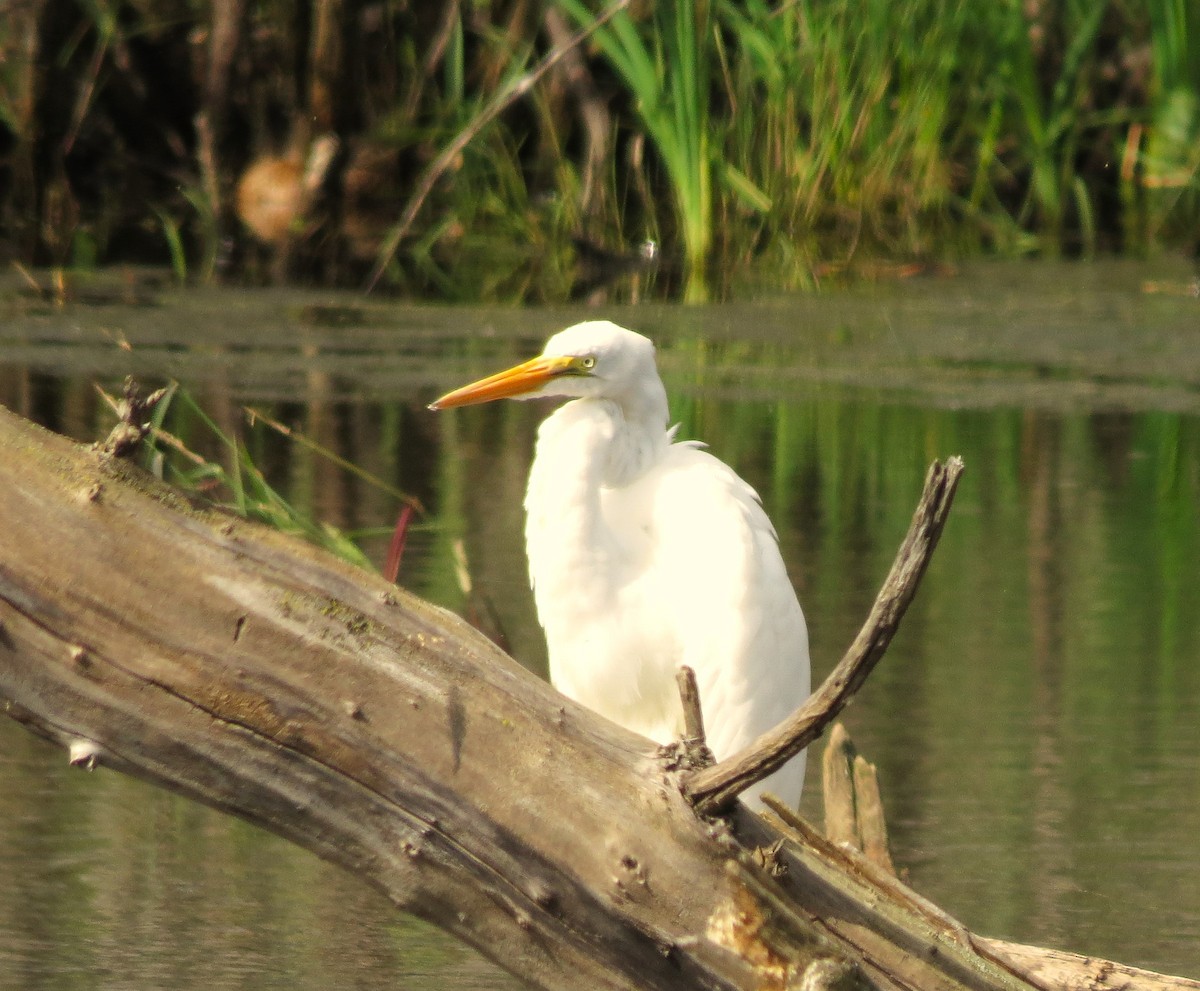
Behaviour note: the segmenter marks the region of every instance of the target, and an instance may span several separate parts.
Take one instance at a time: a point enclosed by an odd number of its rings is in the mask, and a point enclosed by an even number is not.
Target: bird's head
[[[541,355],[514,367],[452,391],[429,406],[435,410],[481,403],[503,398],[528,399],[541,397],[606,398],[617,399],[649,389],[662,389],[655,367],[654,346],[646,337],[607,321],[588,321],[567,328],[549,339]]]

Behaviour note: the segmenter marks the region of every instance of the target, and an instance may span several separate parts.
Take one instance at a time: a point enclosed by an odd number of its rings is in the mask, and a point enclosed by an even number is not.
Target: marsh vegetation
[[[1041,256],[1194,251],[1200,226],[1200,18],[1194,5],[1170,0],[969,3],[958,0],[791,2],[564,0],[426,4],[392,0],[291,4],[268,0],[18,0],[0,21],[0,252],[24,265],[88,266],[133,261],[172,264],[180,278],[292,279],[357,287],[367,280],[397,293],[452,300],[544,301],[582,295],[613,272],[638,272],[632,291],[696,299],[748,283],[805,288],[832,272],[890,266],[902,271],[978,255]],[[658,245],[654,267],[638,251],[647,241]]]

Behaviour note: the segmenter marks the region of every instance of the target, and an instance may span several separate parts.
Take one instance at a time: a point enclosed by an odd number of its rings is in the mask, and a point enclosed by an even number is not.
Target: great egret
[[[549,339],[541,356],[452,392],[430,405],[436,410],[506,398],[573,397],[541,424],[526,496],[526,546],[538,616],[547,638],[551,681],[562,693],[660,744],[679,739],[684,728],[675,675],[678,664],[695,670],[710,747],[718,759],[733,754],[790,713],[810,692],[810,669],[805,619],[779,553],[776,535],[754,490],[726,465],[693,442],[676,442],[651,340],[606,320],[575,324]],[[746,795],[755,805],[759,791],[770,790],[794,806],[799,800],[805,764],[802,754]]]

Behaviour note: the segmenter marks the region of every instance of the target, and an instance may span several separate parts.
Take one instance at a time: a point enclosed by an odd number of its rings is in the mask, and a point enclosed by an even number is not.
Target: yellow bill
[[[565,374],[578,374],[578,359],[571,356],[539,356],[514,367],[467,385],[448,393],[429,405],[429,409],[436,410],[478,404],[504,398],[518,397],[535,391],[551,380]]]

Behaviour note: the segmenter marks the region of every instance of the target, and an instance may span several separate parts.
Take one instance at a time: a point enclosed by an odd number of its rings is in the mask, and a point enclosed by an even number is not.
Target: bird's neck
[[[602,484],[613,489],[630,484],[660,460],[669,441],[667,430],[668,409],[665,389],[656,375],[650,381],[643,381],[610,400],[578,400],[568,406],[595,403],[608,419],[610,428],[605,438],[596,440],[593,455],[603,466]]]
[[[555,503],[598,511],[600,489],[619,488],[631,484],[661,459],[671,439],[666,427],[665,397],[660,408],[655,404],[619,403],[613,400],[586,398],[569,402],[545,420],[539,430],[535,460],[530,474],[529,497],[547,505]]]
[[[591,596],[593,608],[604,608],[596,596],[608,595],[628,553],[603,515],[602,491],[631,484],[661,459],[670,441],[665,425],[665,396],[659,408],[652,404],[628,407],[608,399],[581,399],[569,403],[550,416],[541,426],[526,496],[526,534],[530,568],[542,621],[548,632],[553,621],[548,604],[556,596],[584,600]]]

